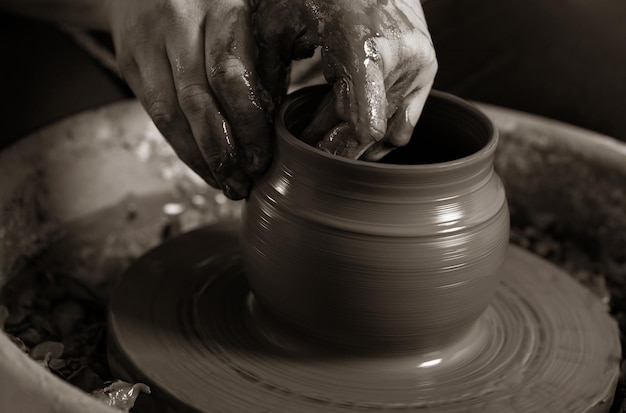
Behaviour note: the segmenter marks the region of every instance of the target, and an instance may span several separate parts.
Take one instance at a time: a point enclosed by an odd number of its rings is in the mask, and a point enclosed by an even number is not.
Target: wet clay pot
[[[509,217],[504,188],[493,168],[493,160],[497,142],[497,132],[487,117],[469,103],[448,94],[432,91],[410,143],[375,163],[342,158],[323,152],[297,139],[327,89],[316,87],[298,91],[286,100],[277,119],[277,148],[272,168],[254,190],[246,204],[240,238],[244,269],[253,293],[261,308],[299,330],[344,348],[379,353],[400,351],[427,352],[450,345],[467,333],[489,304],[496,288],[509,237]]]

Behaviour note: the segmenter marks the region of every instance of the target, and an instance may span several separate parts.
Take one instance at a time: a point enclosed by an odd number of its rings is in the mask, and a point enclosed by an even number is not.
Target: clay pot
[[[296,137],[305,126],[326,90],[323,86],[299,90],[286,100],[277,118],[277,148],[272,168],[253,191],[245,207],[240,239],[244,269],[254,295],[263,309],[302,331],[339,346],[359,351],[418,351],[427,352],[450,344],[465,334],[488,306],[495,290],[508,243],[509,217],[503,185],[492,167],[498,136],[489,119],[469,103],[448,94],[432,92],[410,143],[377,163],[346,159],[325,153],[302,142]]]

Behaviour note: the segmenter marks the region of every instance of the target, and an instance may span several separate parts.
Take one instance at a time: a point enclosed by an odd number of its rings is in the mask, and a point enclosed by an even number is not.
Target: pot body
[[[295,137],[306,124],[326,89],[317,87],[301,90],[287,99],[277,119],[277,145],[275,159],[270,170],[253,191],[245,207],[240,239],[244,269],[253,293],[262,308],[303,332],[351,349],[379,352],[408,350],[426,352],[440,349],[463,336],[488,306],[494,293],[508,244],[509,218],[504,188],[492,165],[498,134],[489,120],[471,105],[451,95],[432,91],[410,144],[377,163],[339,158],[306,145]]]

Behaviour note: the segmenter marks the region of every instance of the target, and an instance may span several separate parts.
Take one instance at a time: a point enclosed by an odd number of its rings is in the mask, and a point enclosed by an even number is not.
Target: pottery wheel
[[[237,222],[228,222],[194,231],[166,243],[145,255],[131,267],[112,298],[110,305],[110,358],[117,373],[151,385],[155,394],[177,411],[224,412],[343,412],[347,411],[512,412],[603,412],[608,410],[617,380],[620,351],[617,327],[599,300],[558,268],[512,245],[503,269],[503,277],[492,304],[467,336],[453,346],[431,354],[378,356],[350,355],[335,353],[287,331],[262,315],[249,291],[239,263]]]

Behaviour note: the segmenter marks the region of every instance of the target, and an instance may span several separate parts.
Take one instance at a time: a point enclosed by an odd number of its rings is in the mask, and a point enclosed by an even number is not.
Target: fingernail
[[[245,198],[249,194],[250,186],[249,180],[245,179],[245,183],[233,178],[228,178],[223,181],[222,185],[222,189],[224,193],[228,198],[233,200],[237,200]]]
[[[356,123],[355,132],[359,140],[367,141],[367,140],[371,139],[377,142],[381,140],[385,135],[387,128],[387,121],[380,116],[371,113],[369,117],[369,122],[363,122],[357,121]]]
[[[256,175],[264,172],[267,166],[268,161],[268,157],[264,155],[262,149],[255,145],[248,145],[245,147],[246,163],[246,170],[249,175]]]
[[[342,123],[331,130],[316,146],[320,149],[336,155],[348,158],[357,159],[364,153],[366,149],[374,143],[373,140],[364,144],[358,141],[350,124],[346,123]]]
[[[353,140],[352,136],[345,137],[350,131],[350,126],[346,121],[332,128],[317,144],[317,148],[321,149],[327,152],[334,154],[344,145],[346,140]]]

